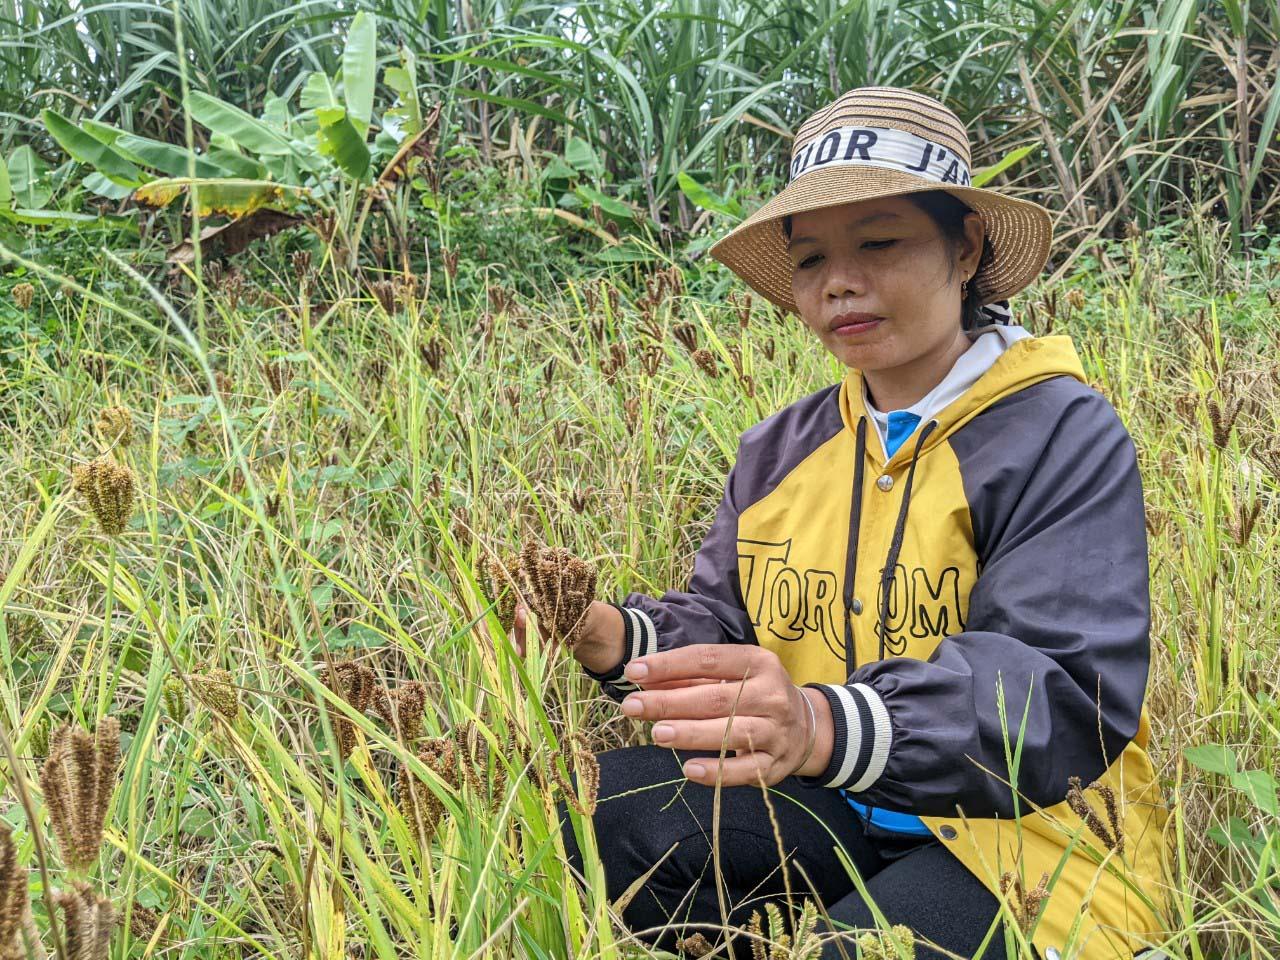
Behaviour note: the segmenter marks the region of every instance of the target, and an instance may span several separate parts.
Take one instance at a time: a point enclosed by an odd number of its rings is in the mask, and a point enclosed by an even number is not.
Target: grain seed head
[[[15,285],[11,290],[11,296],[14,303],[20,310],[25,311],[30,307],[34,299],[35,289],[31,283],[24,282]]]
[[[569,768],[574,771],[583,798],[579,799],[579,790],[574,787],[573,780],[564,777],[555,761],[564,754],[559,748],[553,751],[550,762],[552,775],[564,794],[566,801],[584,816],[592,816],[596,808],[600,773],[599,763],[585,736],[579,732],[574,732],[570,737],[571,744]]]
[[[1036,887],[1029,891],[1024,889],[1021,877],[1012,871],[1005,871],[1001,876],[999,884],[1002,895],[1007,895],[1012,888],[1011,907],[1020,929],[1024,935],[1029,934],[1040,912],[1043,902],[1047,898],[1048,872],[1043,873]]]
[[[377,687],[372,706],[375,712],[399,737],[406,744],[414,742],[421,734],[428,690],[422,681],[411,680],[399,684],[395,689],[389,692],[382,686]]]
[[[895,924],[890,931],[868,931],[860,936],[857,941],[862,960],[899,960],[903,955],[910,960],[915,957],[915,938],[910,928],[902,924]]]
[[[377,681],[372,671],[367,665],[348,659],[326,667],[323,683],[348,702],[358,713],[362,713],[374,704]],[[347,757],[355,745],[355,727],[351,721],[336,711],[330,711],[330,719],[339,743],[341,757]]]
[[[554,641],[559,641],[571,648],[579,641],[589,607],[595,596],[597,572],[594,566],[572,555],[564,548],[549,548],[530,539],[522,547],[516,572],[519,588],[528,605],[537,616],[540,627]]]
[[[17,851],[8,826],[0,825],[0,960],[25,960],[27,953],[23,943],[24,931],[30,936],[34,944],[40,941],[32,920],[28,890],[28,868],[17,861]]]
[[[74,870],[85,871],[95,862],[101,845],[106,814],[114,789],[119,760],[119,721],[113,717],[103,717],[94,735],[68,722],[61,725],[50,737],[50,752],[41,769],[39,779],[55,835],[65,863]]]
[[[398,798],[402,813],[408,821],[415,834],[429,839],[437,828],[445,808],[443,803],[429,785],[418,779],[403,762],[398,769]],[[417,758],[455,790],[460,786],[460,782],[454,739],[449,736],[427,738],[418,749]]]
[[[719,376],[719,369],[715,357],[710,351],[705,348],[699,348],[693,352],[692,356],[697,366],[710,376],[714,378]]]
[[[85,881],[75,881],[69,890],[58,890],[53,893],[54,902],[63,915],[64,936],[69,960],[110,960],[110,942],[116,920],[116,911],[110,900],[100,895]]]
[[[128,407],[122,406],[108,406],[101,410],[95,422],[95,427],[104,440],[111,442],[117,442],[123,446],[129,444],[133,437],[133,421],[132,414]]]
[[[1081,779],[1075,775],[1068,778],[1069,786],[1066,798],[1068,805],[1084,822],[1089,829],[1102,843],[1108,850],[1112,850],[1118,855],[1122,854],[1124,845],[1123,824],[1117,807],[1115,794],[1111,787],[1095,781],[1086,788],[1081,788]],[[1105,823],[1083,794],[1083,789],[1095,790],[1102,799],[1107,819]]]
[[[239,691],[230,672],[221,668],[213,668],[201,673],[191,673],[188,678],[197,698],[203,705],[226,718],[233,721],[238,717],[240,709]]]
[[[136,489],[136,479],[130,469],[106,457],[100,457],[88,463],[76,467],[73,474],[73,487],[95,517],[102,531],[109,535],[116,535],[123,531],[132,513]]]

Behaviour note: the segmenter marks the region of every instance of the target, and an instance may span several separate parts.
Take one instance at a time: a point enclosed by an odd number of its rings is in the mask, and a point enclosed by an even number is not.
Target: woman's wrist
[[[588,609],[581,638],[572,651],[574,658],[587,669],[599,674],[604,674],[616,667],[622,660],[626,652],[625,629],[622,612],[614,605],[593,599]]]
[[[820,775],[826,768],[830,762],[834,741],[834,723],[829,703],[824,695],[818,690],[808,687],[800,687],[801,692],[806,698],[813,709],[816,720],[816,736],[813,747],[806,761],[794,771],[792,775],[814,777]]]

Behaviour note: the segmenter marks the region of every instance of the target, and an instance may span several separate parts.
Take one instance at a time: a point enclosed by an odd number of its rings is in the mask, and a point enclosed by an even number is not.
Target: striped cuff
[[[624,653],[620,661],[611,669],[602,673],[595,672],[584,666],[584,672],[601,683],[606,693],[620,701],[626,694],[639,688],[635,682],[622,677],[624,668],[631,660],[655,652],[657,648],[656,628],[651,618],[642,610],[610,603],[622,613],[624,628]]]
[[[830,704],[834,725],[834,741],[830,761],[824,772],[816,777],[798,777],[804,785],[842,788],[855,793],[868,790],[883,773],[890,752],[892,733],[888,712],[878,694],[864,682],[846,685],[806,683],[822,692]]]

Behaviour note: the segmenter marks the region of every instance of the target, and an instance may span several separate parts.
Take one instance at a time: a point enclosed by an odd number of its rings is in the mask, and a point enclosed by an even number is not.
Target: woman
[[[1130,958],[1160,942],[1165,814],[1146,749],[1150,609],[1143,498],[1133,442],[1109,402],[1089,386],[1072,342],[1065,336],[1034,337],[1011,320],[1007,300],[1041,272],[1052,240],[1049,214],[1036,204],[971,186],[967,132],[952,111],[930,97],[890,86],[853,89],[810,117],[796,134],[787,187],[710,250],[758,293],[793,312],[848,369],[843,381],[806,396],[745,431],[687,590],[594,603],[574,655],[630,716],[652,721],[654,745],[603,752],[595,828],[611,900],[653,870],[623,914],[629,926],[666,949],[706,923],[739,926],[789,890],[820,899],[836,930],[874,926],[872,910],[833,848],[842,847],[883,917],[914,931],[916,957],[974,956],[993,927],[982,957],[1005,957],[1005,927],[1026,931],[1036,957]],[[851,939],[832,937],[822,956],[831,957],[854,953]],[[568,816],[563,835],[572,863],[582,861]],[[712,821],[717,779],[721,785],[718,834]],[[747,938],[736,936],[733,955],[749,956]],[[524,609],[517,612],[517,645],[523,651]]]

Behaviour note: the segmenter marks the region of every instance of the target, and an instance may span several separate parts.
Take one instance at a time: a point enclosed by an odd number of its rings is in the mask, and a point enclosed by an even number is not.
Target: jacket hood
[[[989,406],[1028,386],[1051,377],[1067,375],[1087,384],[1081,361],[1071,338],[1065,335],[1027,337],[1010,344],[991,366],[967,391],[928,420],[932,426],[917,453],[924,454]],[[863,400],[863,372],[856,368],[849,368],[840,389],[840,410],[845,427],[856,432],[859,419],[871,419]],[[916,438],[912,437],[884,463],[890,466],[912,459]]]

